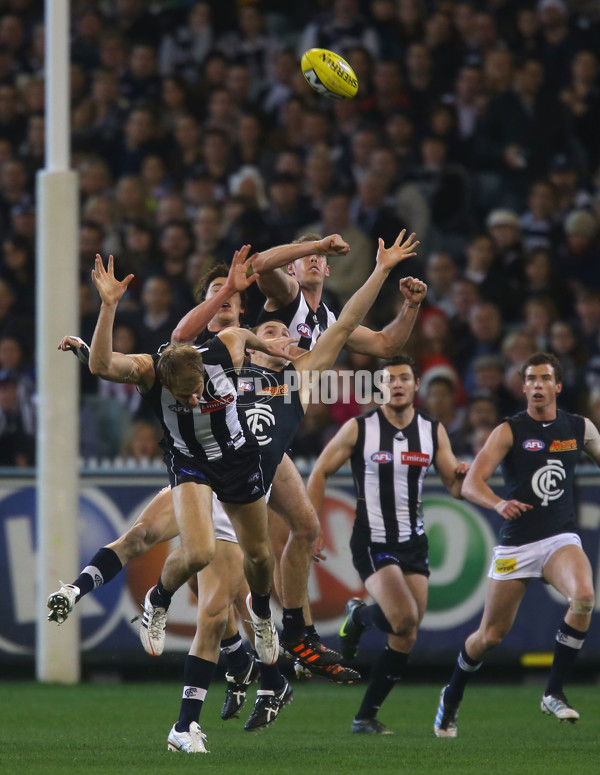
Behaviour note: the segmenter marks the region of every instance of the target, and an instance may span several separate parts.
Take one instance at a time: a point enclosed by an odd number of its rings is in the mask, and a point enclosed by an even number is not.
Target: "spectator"
[[[127,461],[133,461],[140,466],[143,467],[149,464],[162,461],[163,453],[159,445],[161,434],[160,428],[157,428],[156,424],[147,420],[139,420],[134,422],[128,427],[123,440],[120,456]]]
[[[544,71],[542,65],[534,59],[526,59],[517,66],[513,82],[513,88],[492,98],[484,112],[477,140],[480,163],[486,169],[501,170],[507,185],[506,202],[512,201],[519,207],[522,201],[521,191],[534,179],[544,174],[552,157],[556,154],[568,150],[570,141],[564,110],[556,98],[542,90]]]
[[[501,352],[501,346],[503,335],[503,326],[499,308],[491,302],[480,302],[471,309],[469,315],[469,322],[470,340],[459,362],[462,367],[461,373],[465,389],[468,393],[477,388],[488,387],[477,382],[477,359],[483,356],[498,356]]]
[[[495,265],[503,275],[507,285],[512,292],[516,291],[522,281],[523,273],[523,259],[522,226],[517,214],[509,210],[498,209],[490,212],[486,220],[486,225],[495,245]]]
[[[525,255],[524,281],[522,291],[525,298],[542,295],[549,296],[556,300],[557,308],[562,316],[571,314],[573,305],[573,298],[559,278],[551,258],[549,250],[545,248],[536,248]]]
[[[600,292],[594,289],[588,288],[578,290],[575,299],[576,324],[579,336],[584,347],[591,353],[596,353],[600,352]]]
[[[358,0],[334,0],[331,11],[325,12],[315,21],[308,25],[300,39],[298,50],[299,56],[308,49],[316,47],[329,49],[343,54],[350,48],[354,46],[364,46],[376,58],[378,50],[378,39],[375,31],[361,14]]]
[[[558,154],[551,161],[548,171],[548,177],[554,189],[557,200],[556,206],[558,219],[562,221],[571,212],[576,209],[586,209],[591,207],[591,198],[589,193],[579,185],[579,176],[577,166],[570,156],[563,154]]]
[[[322,217],[320,221],[305,227],[304,232],[314,232],[320,234],[340,234],[344,240],[351,246],[351,252],[348,258],[338,261],[334,259],[330,266],[330,275],[327,285],[331,292],[335,294],[340,305],[343,306],[354,291],[358,287],[364,282],[371,272],[375,257],[369,238],[361,229],[350,221],[350,200],[346,194],[336,193],[328,197],[322,212]]]
[[[427,379],[427,375],[423,376],[420,391],[423,409],[433,418],[442,423],[448,432],[453,450],[457,454],[461,454],[465,446],[463,431],[466,415],[465,407],[457,407],[457,394],[455,381],[452,377],[439,374]]]
[[[35,412],[33,403],[30,396],[27,400],[19,395],[19,377],[17,373],[9,370],[2,370],[0,374],[0,466],[9,466],[26,467],[35,465]]]
[[[564,227],[566,238],[566,246],[559,254],[559,273],[568,283],[573,292],[583,288],[592,288],[600,291],[600,276],[598,269],[600,258],[599,228],[596,216],[587,210],[574,210],[565,218]]]
[[[588,164],[595,169],[600,161],[600,141],[597,130],[600,120],[600,89],[597,84],[598,62],[595,52],[588,50],[582,50],[575,54],[570,65],[571,76],[570,81],[560,92],[560,99],[565,106],[571,119],[575,135],[586,153]]]
[[[572,412],[580,412],[585,411],[587,400],[587,394],[585,390],[585,367],[589,359],[589,355],[579,341],[573,326],[565,321],[556,320],[550,328],[549,339],[549,351],[557,356],[564,370],[562,391],[558,398],[559,404],[564,410]]]
[[[523,314],[525,329],[535,338],[538,350],[543,351],[547,351],[549,344],[549,338],[550,328],[557,318],[558,314],[555,304],[551,298],[547,296],[535,296],[527,300],[523,306]]]
[[[428,288],[427,295],[427,301],[432,305],[440,309],[449,317],[453,314],[453,308],[451,300],[451,292],[452,286],[457,277],[457,266],[451,254],[447,253],[431,253],[427,258],[425,268],[425,276]]]
[[[351,219],[366,234],[371,238],[374,252],[376,250],[377,240],[381,237],[386,245],[392,244],[400,232],[404,225],[393,210],[386,205],[386,193],[387,187],[385,178],[374,172],[368,172],[359,182],[356,196],[351,203],[350,214]]]
[[[162,38],[159,51],[159,71],[162,76],[180,76],[190,84],[194,84],[198,76],[198,73],[215,43],[209,2],[195,2],[191,6],[185,23],[179,25],[169,34]]]
[[[554,250],[561,236],[559,225],[559,215],[557,209],[557,200],[556,191],[551,183],[545,180],[536,181],[531,187],[528,198],[528,209],[522,216],[520,225],[523,233],[523,248],[527,251],[537,248],[544,248],[548,250]]]
[[[142,288],[140,313],[130,322],[127,317],[122,322],[129,324],[134,329],[140,352],[149,353],[156,353],[161,345],[170,341],[171,334],[178,322],[181,316],[173,307],[173,295],[169,278],[162,276],[156,275],[145,280]]]

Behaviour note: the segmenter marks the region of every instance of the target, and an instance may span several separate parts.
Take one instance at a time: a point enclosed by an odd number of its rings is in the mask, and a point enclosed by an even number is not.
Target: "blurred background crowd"
[[[153,353],[194,302],[194,286],[216,262],[230,262],[235,249],[248,242],[257,251],[292,241],[304,233],[341,234],[352,248],[329,280],[325,301],[338,310],[372,270],[379,236],[389,245],[403,227],[416,232],[421,242],[418,258],[400,268],[428,282],[428,297],[407,347],[421,368],[420,407],[445,423],[458,456],[474,455],[500,418],[521,408],[519,366],[536,349],[550,350],[560,358],[566,372],[560,407],[588,415],[600,428],[600,6],[589,0],[307,0],[300,2],[72,0],[71,77],[72,165],[80,174],[80,329],[77,333],[90,342],[99,301],[89,276],[96,253],[115,255],[117,275],[135,274],[115,329],[114,350]],[[44,164],[44,9],[42,0],[0,0],[0,466],[26,466],[35,463],[35,176]],[[101,382],[82,370],[81,455],[86,460],[120,459],[143,465],[158,458],[158,432],[134,387]],[[333,102],[318,96],[305,82],[298,65],[303,50],[325,47],[344,55],[357,73],[360,89],[355,100]],[[365,409],[354,401],[312,405],[292,449],[297,459],[314,457],[341,423]],[[390,279],[367,324],[381,328],[395,315],[399,299],[397,274]],[[368,358],[344,355],[339,369],[377,369]],[[262,302],[255,288],[245,313],[251,325]]]

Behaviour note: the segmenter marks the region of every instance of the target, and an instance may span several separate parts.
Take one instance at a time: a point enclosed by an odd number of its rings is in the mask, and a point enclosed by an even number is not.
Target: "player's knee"
[[[120,543],[119,554],[126,554],[129,559],[139,556],[156,544],[151,533],[143,524],[134,524],[123,536]]]
[[[418,623],[417,617],[409,612],[400,614],[388,617],[388,619],[394,635],[405,638],[409,638],[414,635],[415,640]]]
[[[593,589],[589,588],[585,588],[578,591],[574,597],[569,599],[569,609],[572,614],[591,615],[594,609],[595,599]]]
[[[191,547],[193,546],[182,547],[184,561],[187,569],[190,574],[196,574],[208,565],[214,556],[215,550],[214,545],[205,546]]]
[[[482,634],[482,639],[484,642],[484,648],[487,650],[493,648],[501,643],[506,634],[505,629],[494,625],[486,627]]]
[[[290,524],[290,528],[293,539],[310,545],[311,547],[318,536],[320,530],[318,517],[313,509],[306,509],[299,513],[299,518]]]
[[[270,562],[273,562],[273,552],[269,542],[265,542],[249,546],[243,548],[246,560],[254,565],[263,565]]]

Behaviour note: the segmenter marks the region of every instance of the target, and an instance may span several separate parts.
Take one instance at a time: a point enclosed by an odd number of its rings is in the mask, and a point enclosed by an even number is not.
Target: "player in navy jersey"
[[[107,271],[99,254],[91,276],[103,300],[90,350],[90,372],[109,381],[135,383],[144,398],[149,401],[163,427],[163,445],[181,544],[167,558],[157,585],[147,592],[140,632],[142,642],[149,653],[161,653],[164,643],[164,617],[172,596],[177,589],[212,560],[215,542],[211,516],[213,490],[243,537],[240,544],[244,553],[245,572],[250,587],[249,610],[255,631],[255,647],[263,661],[273,664],[278,657],[278,640],[269,605],[274,559],[268,536],[268,525],[260,457],[254,438],[236,409],[236,375],[242,365],[246,345],[276,355],[283,355],[291,340],[264,342],[247,330],[230,328],[205,347],[199,348],[190,345],[172,344],[159,355],[126,355],[112,352],[112,329],[118,303],[133,276],[117,281],[114,275],[114,259],[110,256]]]
[[[329,272],[328,255],[340,261],[352,260],[350,248],[338,235],[321,239],[316,235],[307,235],[296,242],[296,249],[309,246],[309,252],[289,260],[285,251],[261,253],[252,263],[253,270],[259,274],[257,284],[267,298],[258,321],[274,318],[284,322],[294,337],[300,337],[298,347],[310,349],[336,317],[322,302],[323,287]],[[308,499],[304,485],[297,469],[286,455],[283,460],[274,483],[296,507],[286,519],[290,532],[281,556],[281,578],[283,597],[283,629],[280,642],[286,652],[297,657],[300,662],[314,672],[329,667],[333,652],[324,650],[315,634],[306,632],[303,610],[307,597],[307,584],[314,543],[319,531],[319,520]],[[411,332],[427,287],[422,281],[407,276],[400,281],[400,290],[405,300],[399,315],[379,333],[361,325],[349,337],[346,348],[355,352],[385,358],[392,357],[401,351]],[[404,240],[405,230],[399,235]]]
[[[460,654],[449,684],[442,691],[433,730],[438,737],[456,737],[458,711],[468,679],[481,665],[484,658],[510,631],[530,579],[537,578],[552,586],[569,601],[567,613],[557,632],[553,663],[541,706],[543,712],[564,721],[576,722],[580,716],[568,703],[563,690],[564,683],[584,642],[594,606],[594,591],[591,567],[576,530],[576,505],[574,499],[575,467],[584,451],[600,466],[600,435],[589,419],[557,409],[557,395],[561,392],[563,375],[561,364],[554,355],[538,352],[531,356],[522,369],[523,387],[528,409],[500,423],[475,459],[463,486],[463,496],[481,506],[496,510],[503,519],[499,544],[494,549],[484,610],[478,630],[468,637]],[[508,497],[501,499],[486,483],[501,463]]]
[[[351,728],[354,733],[389,734],[389,730],[376,718],[377,711],[397,681],[402,677],[426,607],[428,586],[428,545],[423,522],[422,489],[427,470],[432,463],[451,494],[459,499],[461,485],[468,468],[466,463],[457,463],[444,426],[413,407],[419,384],[419,375],[414,360],[408,356],[399,356],[384,363],[384,386],[389,391],[385,403],[378,408],[347,422],[327,445],[314,465],[308,484],[308,492],[317,513],[321,512],[327,479],[350,459],[357,497],[356,515],[351,540],[353,563],[375,603],[368,606],[357,597],[349,601],[340,636],[343,657],[350,659],[355,656],[360,637],[366,626],[373,625],[387,633],[387,647],[374,664],[369,685]]]
[[[262,459],[266,488],[274,475],[283,454],[301,420],[310,396],[310,383],[314,384],[314,374],[332,366],[344,343],[373,303],[389,271],[411,250],[411,241],[402,249],[399,241],[387,251],[380,246],[375,270],[367,281],[348,302],[337,321],[320,337],[314,348],[294,360],[293,364],[286,366],[285,360],[257,353],[252,354],[252,365],[241,372],[239,383],[243,397],[241,401],[250,420],[258,414],[265,422],[265,431],[257,437],[264,442]],[[209,568],[209,577],[199,574],[198,627],[190,655],[205,654],[206,641],[212,640],[214,649],[228,622],[228,608],[234,602],[242,582],[241,576],[225,566],[221,574]],[[282,677],[278,687],[274,675],[271,687],[259,690],[255,706],[244,728],[250,731],[262,728],[273,722],[282,706],[291,699],[291,690]],[[179,723],[172,728],[168,743],[178,750],[185,750],[190,741],[188,706],[198,704],[185,698],[186,685]],[[286,337],[289,332],[282,322],[267,321],[257,326],[256,333],[265,339]],[[244,683],[229,693],[226,704],[239,713],[242,697],[235,698],[241,692],[245,698]],[[252,675],[252,662],[240,668],[240,674]],[[235,550],[231,546],[227,552],[230,557]],[[343,670],[339,665],[332,665],[334,670]]]

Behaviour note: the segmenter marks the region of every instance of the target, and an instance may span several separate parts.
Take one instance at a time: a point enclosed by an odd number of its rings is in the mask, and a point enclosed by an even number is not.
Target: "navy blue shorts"
[[[255,502],[265,495],[265,489],[260,454],[254,445],[244,445],[233,453],[215,461],[203,462],[169,449],[164,456],[171,487],[173,488],[185,482],[193,482],[211,487],[220,502],[242,504]]]
[[[417,573],[429,577],[428,542],[427,536],[424,534],[400,543],[371,543],[363,536],[353,532],[350,543],[353,564],[363,582],[377,571],[388,565],[398,565],[404,573]]]

